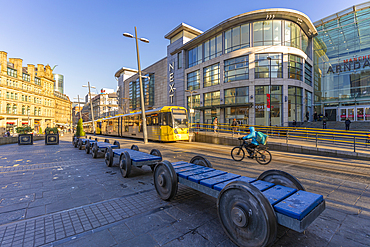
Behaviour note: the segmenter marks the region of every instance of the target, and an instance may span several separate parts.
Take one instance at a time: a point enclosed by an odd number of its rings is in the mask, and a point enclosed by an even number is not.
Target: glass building
[[[314,39],[314,107],[316,112],[327,116],[330,121],[344,121],[347,117],[352,121],[370,121],[370,1],[362,4],[351,7],[314,23],[316,27],[318,34]]]
[[[195,110],[192,122],[211,123],[213,118],[218,117],[220,123],[231,123],[235,117],[240,123],[255,125],[272,125],[287,126],[294,120],[302,123],[307,112],[311,115],[312,100],[313,94],[313,38],[317,33],[316,28],[306,15],[298,11],[278,8],[258,10],[242,14],[228,19],[203,32],[183,23],[175,28],[164,37],[171,41],[167,48],[167,83],[171,98],[167,99],[169,105],[180,105],[188,108],[192,105]]]
[[[54,86],[54,90],[59,92],[63,94],[64,94],[64,76],[60,74],[54,74],[54,78],[55,82]]]

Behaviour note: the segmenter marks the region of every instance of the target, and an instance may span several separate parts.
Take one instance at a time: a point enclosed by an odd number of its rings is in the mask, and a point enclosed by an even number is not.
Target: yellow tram
[[[174,106],[165,106],[163,107],[146,111],[148,139],[153,140],[169,142],[172,141],[189,140],[189,133],[187,111],[184,107]],[[100,119],[95,122],[96,135],[97,134],[137,138],[143,138],[142,123],[142,116],[140,111],[133,113]],[[84,122],[84,131],[87,133],[93,133],[92,122]]]

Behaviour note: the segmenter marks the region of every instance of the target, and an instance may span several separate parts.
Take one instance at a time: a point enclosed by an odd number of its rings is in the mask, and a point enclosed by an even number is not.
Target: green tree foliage
[[[42,129],[43,128],[39,127],[39,134],[43,134]]]
[[[82,118],[80,118],[77,125],[76,136],[85,136],[85,134],[83,130]]]
[[[57,127],[51,128],[47,127],[45,130],[45,133],[48,134],[58,134],[58,128]]]

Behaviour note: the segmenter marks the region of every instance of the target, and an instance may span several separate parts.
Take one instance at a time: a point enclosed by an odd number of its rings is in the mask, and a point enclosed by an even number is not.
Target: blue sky
[[[134,33],[134,26],[138,27],[138,36],[150,39],[150,44],[139,42],[141,65],[144,68],[166,56],[166,47],[170,42],[163,37],[175,27],[183,22],[203,31],[205,31],[228,18],[254,10],[268,8],[289,8],[303,12],[314,22],[342,10],[365,1],[324,0],[299,1],[295,0],[265,1],[244,1],[230,0],[196,1],[192,0],[182,1],[170,0],[154,1],[82,0],[0,0],[1,11],[0,20],[0,50],[8,52],[8,58],[23,58],[23,67],[27,64],[48,64],[52,67],[58,65],[53,72],[65,75],[65,92],[73,102],[74,97],[86,95],[87,89],[81,87],[89,81],[100,90],[103,87],[116,89],[117,85],[114,75],[120,67],[137,68],[136,52],[134,39],[125,38],[121,35],[125,32]]]

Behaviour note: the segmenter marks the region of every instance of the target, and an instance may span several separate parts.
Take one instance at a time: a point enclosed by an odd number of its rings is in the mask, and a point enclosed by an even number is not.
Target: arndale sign
[[[343,64],[338,64],[334,66],[329,66],[328,71],[327,69],[327,74],[330,73],[339,73],[358,69],[363,69],[367,67],[365,66],[369,66],[370,68],[370,63],[369,58],[370,60],[370,55],[366,56],[362,56],[355,58],[351,59],[347,59],[343,61]]]

